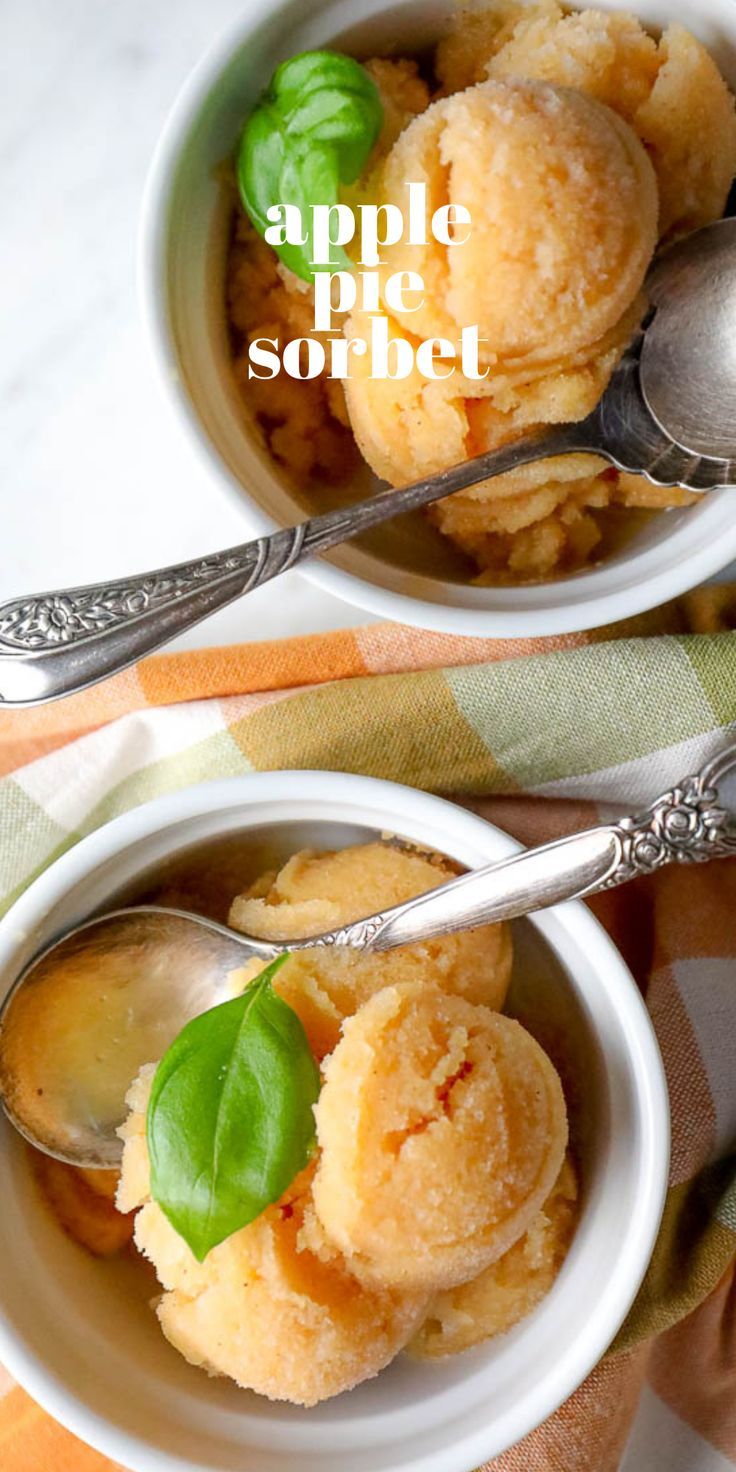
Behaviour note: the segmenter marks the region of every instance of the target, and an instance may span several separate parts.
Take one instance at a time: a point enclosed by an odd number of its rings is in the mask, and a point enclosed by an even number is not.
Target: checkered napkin
[[[84,695],[36,711],[0,713],[0,912],[53,859],[107,820],[161,793],[217,777],[273,768],[322,768],[380,776],[459,798],[527,843],[542,841],[644,804],[717,750],[736,721],[736,589],[710,589],[625,624],[584,635],[528,642],[455,639],[385,624],[289,641],[158,657]],[[534,1434],[489,1465],[489,1472],[726,1472],[736,1460],[736,861],[723,861],[692,869],[669,868],[593,900],[593,907],[621,949],[647,1000],[665,1061],[673,1114],[672,1167],[665,1216],[649,1272],[628,1320],[608,1354],[577,1393]],[[4,1472],[110,1472],[112,1465],[56,1424],[0,1371],[0,1466]]]

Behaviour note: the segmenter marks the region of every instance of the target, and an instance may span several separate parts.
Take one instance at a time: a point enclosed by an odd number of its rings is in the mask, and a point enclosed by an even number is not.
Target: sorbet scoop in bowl
[[[723,214],[736,161],[734,16],[726,0],[669,11],[664,0],[645,0],[636,16],[611,2],[569,14],[553,0],[512,7],[505,0],[458,15],[449,6],[371,2],[368,10],[312,0],[306,7],[280,6],[278,27],[255,12],[205,59],[178,102],[154,165],[144,219],[141,281],[152,338],[170,395],[215,481],[239,498],[246,531],[255,535],[371,493],[379,479],[399,486],[549,424],[583,418],[594,405],[646,312],[641,283],[656,249]],[[699,497],[612,470],[594,455],[570,455],[519,470],[450,497],[426,513],[398,520],[306,566],[306,577],[371,612],[452,633],[517,636],[584,629],[649,608],[713,574],[736,554],[736,529],[728,490]],[[334,321],[334,332],[368,340],[372,321],[395,347],[441,342],[433,380],[415,368],[401,378],[372,377],[372,356],[353,357],[350,377],[251,378],[249,354],[254,341],[331,340],[314,328],[312,289],[261,238],[238,200],[233,169],[241,131],[278,62],[323,47],[359,57],[382,102],[381,133],[362,171],[340,196],[356,211],[370,203],[406,204],[407,183],[425,187],[427,221],[437,207],[463,206],[473,221],[468,241],[411,243],[404,237],[382,251],[380,300],[360,301]],[[387,301],[386,279],[411,271],[424,282],[423,303]],[[479,331],[479,377],[457,355],[459,333]]]

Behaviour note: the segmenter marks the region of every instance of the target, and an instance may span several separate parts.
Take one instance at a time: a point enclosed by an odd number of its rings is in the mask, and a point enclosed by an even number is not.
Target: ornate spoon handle
[[[0,605],[0,701],[13,705],[32,705],[77,692],[128,666],[249,591],[303,561],[400,514],[416,510],[468,486],[544,458],[584,451],[600,454],[619,469],[640,472],[657,485],[682,485],[701,491],[736,483],[736,463],[691,454],[676,444],[654,420],[643,399],[639,378],[640,339],[623,359],[596,409],[580,423],[558,425],[454,466],[402,489],[389,489],[357,503],[216,554],[108,584],[96,584],[19,598]]]
[[[719,805],[718,782],[736,763],[736,745],[728,747],[706,766],[657,798],[645,811],[521,853],[480,870],[470,872],[418,898],[324,936],[293,946],[343,945],[380,951],[485,924],[516,917],[619,885],[673,862],[703,862],[712,858],[736,856],[736,814]]]
[[[411,511],[469,485],[537,459],[569,452],[580,445],[580,425],[563,425],[463,463],[403,489],[382,492],[353,505],[309,519],[303,523],[210,556],[106,584],[96,584],[18,598],[0,605],[0,702],[28,706],[79,691],[132,664],[223,607],[286,570],[401,513]]]
[[[215,934],[233,948],[229,963],[235,969],[243,956],[260,956],[266,963],[281,952],[322,947],[346,947],[366,951],[383,951],[487,924],[523,916],[569,900],[582,898],[653,872],[670,863],[696,863],[718,858],[736,857],[736,813],[720,803],[718,788],[721,778],[736,765],[736,743],[725,748],[699,772],[685,778],[638,815],[623,818],[517,854],[461,876],[404,903],[326,933],[279,943],[252,937],[209,918],[167,907],[139,906],[96,917],[69,934],[79,934],[118,919],[132,924],[137,916],[158,915],[163,922],[177,915]],[[34,968],[42,957],[36,956],[30,966]]]

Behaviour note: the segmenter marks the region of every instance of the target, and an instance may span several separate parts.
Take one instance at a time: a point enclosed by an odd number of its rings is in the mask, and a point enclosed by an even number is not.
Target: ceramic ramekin
[[[231,381],[223,302],[223,266],[229,220],[217,166],[230,157],[244,118],[278,62],[299,50],[335,44],[360,56],[404,51],[433,41],[454,0],[251,0],[243,15],[197,66],[173,109],[150,173],[141,232],[140,275],[143,309],[163,384],[179,421],[217,489],[235,497],[242,510],[244,536],[257,536],[303,519],[306,514],[247,424]],[[627,545],[593,570],[535,586],[478,588],[431,573],[431,562],[419,555],[419,538],[399,537],[379,555],[350,543],[303,567],[304,576],[326,591],[376,615],[448,633],[515,638],[581,630],[639,613],[687,590],[726,566],[736,555],[736,497],[728,490],[708,495],[696,507],[659,514]],[[677,19],[708,44],[729,81],[736,86],[736,4],[731,0],[643,0],[634,8],[645,23],[657,28]],[[631,0],[597,0],[600,8],[631,10]]]
[[[261,1400],[189,1367],[163,1339],[147,1301],[151,1288],[132,1261],[96,1262],[65,1238],[37,1195],[23,1144],[5,1124],[0,1151],[0,1360],[44,1407],[84,1440],[135,1472],[294,1472],[468,1472],[525,1435],[575,1389],[610,1343],[630,1305],[650,1258],[663,1204],[668,1168],[669,1108],[660,1057],[645,1006],[618,952],[587,909],[577,902],[518,924],[512,1007],[550,1048],[565,1079],[582,1181],[582,1214],[567,1260],[551,1292],[532,1315],[503,1337],[448,1361],[422,1364],[403,1356],[374,1381],[309,1411]],[[445,801],[384,781],[322,772],[262,773],[203,785],[141,806],[80,842],[35,881],[0,924],[0,977],[5,990],[26,958],[55,933],[145,882],[145,876],[216,840],[238,848],[244,881],[301,847],[342,846],[388,831],[444,852],[464,866],[477,866],[515,851],[518,845],[485,821]]]

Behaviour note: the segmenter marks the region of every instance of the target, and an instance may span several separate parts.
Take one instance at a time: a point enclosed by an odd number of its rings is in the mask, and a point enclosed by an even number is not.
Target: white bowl
[[[455,0],[252,0],[245,13],[199,63],[174,107],[152,167],[143,216],[139,270],[143,308],[163,384],[183,428],[217,487],[235,497],[242,508],[244,535],[258,536],[303,519],[314,508],[299,503],[244,420],[244,408],[232,384],[223,300],[223,274],[230,218],[216,168],[232,154],[243,120],[278,62],[299,50],[336,44],[360,56],[402,51],[432,42]],[[733,492],[722,491],[705,496],[697,506],[659,514],[623,548],[592,570],[533,586],[477,588],[445,571],[453,556],[446,542],[440,574],[430,532],[420,520],[408,531],[389,523],[377,552],[349,543],[302,568],[304,576],[328,592],[374,614],[447,633],[478,636],[523,637],[582,630],[636,614],[688,590],[736,558],[736,516]],[[733,0],[645,0],[597,0],[602,9],[635,9],[645,23],[657,28],[676,18],[708,44],[731,84],[736,85],[736,6]]]
[[[270,1403],[190,1368],[164,1340],[146,1300],[150,1287],[131,1261],[98,1263],[66,1239],[38,1197],[21,1141],[5,1124],[0,1163],[0,1359],[39,1402],[77,1435],[135,1472],[303,1472],[468,1472],[505,1449],[542,1421],[582,1381],[617,1332],[643,1276],[656,1236],[667,1181],[669,1128],[667,1096],[661,1062],[646,1009],[620,956],[592,915],[579,903],[561,907],[518,925],[513,1008],[548,1047],[563,1073],[582,1176],[582,1213],[574,1240],[556,1284],[535,1313],[504,1337],[444,1362],[422,1364],[402,1357],[372,1382],[309,1411]],[[257,774],[203,785],[137,808],[82,841],[36,880],[0,924],[0,973],[4,990],[30,954],[62,928],[134,891],[145,892],[146,874],[186,863],[214,838],[230,855],[237,850],[245,879],[303,846],[344,846],[387,830],[443,852],[471,868],[516,851],[518,845],[489,824],[452,804],[392,783],[340,774],[293,772]]]

